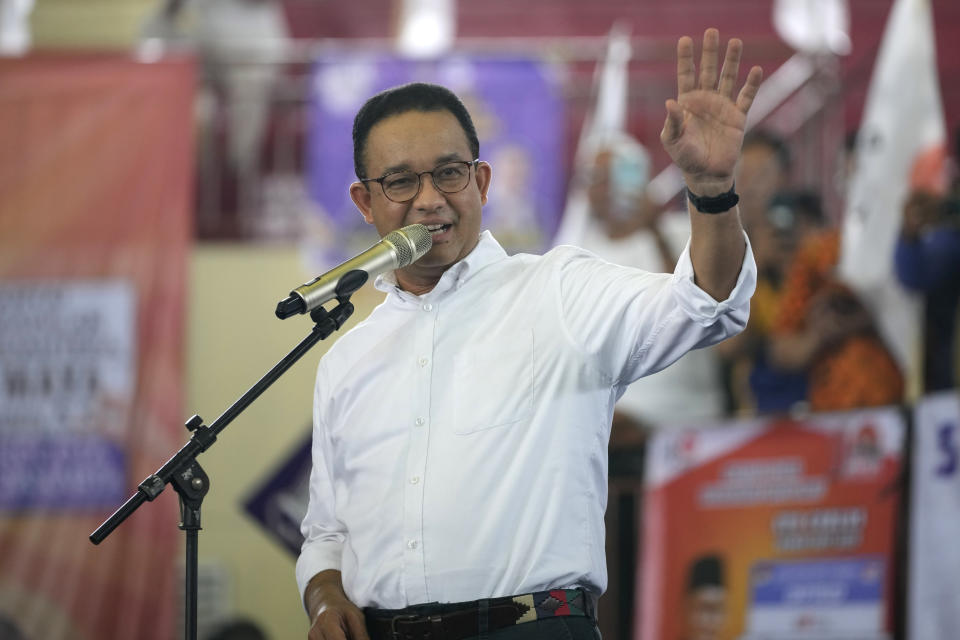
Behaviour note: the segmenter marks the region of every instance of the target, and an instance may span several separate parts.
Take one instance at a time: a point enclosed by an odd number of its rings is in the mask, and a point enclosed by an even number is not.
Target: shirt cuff
[[[693,267],[690,255],[690,242],[689,238],[673,273],[673,291],[678,304],[693,321],[705,327],[711,326],[721,317],[737,311],[749,310],[749,302],[755,290],[757,278],[757,269],[749,239],[744,231],[744,238],[746,245],[742,264],[735,287],[724,301],[717,301],[695,284]]]
[[[308,584],[313,577],[324,570],[341,570],[342,543],[336,541],[319,540],[312,542],[305,542],[296,563],[295,574],[301,597],[301,602],[306,610],[305,593]]]

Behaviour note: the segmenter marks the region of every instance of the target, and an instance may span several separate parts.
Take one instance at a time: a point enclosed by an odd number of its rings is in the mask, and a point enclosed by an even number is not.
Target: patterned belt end
[[[513,601],[527,610],[517,619],[516,624],[524,623],[546,618],[561,616],[589,616],[584,591],[577,589],[559,589],[550,591],[538,592],[514,597]]]

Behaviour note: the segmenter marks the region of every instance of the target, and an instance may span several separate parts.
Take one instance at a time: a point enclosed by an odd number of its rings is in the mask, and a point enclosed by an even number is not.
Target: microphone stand
[[[153,501],[170,482],[179,496],[181,519],[179,527],[186,535],[185,590],[185,640],[197,640],[197,582],[198,532],[201,528],[201,505],[210,485],[209,478],[196,460],[197,456],[211,447],[220,432],[311,348],[343,326],[355,309],[349,297],[367,281],[368,274],[361,270],[354,270],[343,276],[336,290],[338,304],[329,313],[322,307],[316,307],[310,314],[315,323],[311,333],[210,425],[206,426],[198,415],[192,416],[184,425],[193,434],[189,441],[162,466],[139,485],[136,492],[88,537],[96,546],[146,501]]]

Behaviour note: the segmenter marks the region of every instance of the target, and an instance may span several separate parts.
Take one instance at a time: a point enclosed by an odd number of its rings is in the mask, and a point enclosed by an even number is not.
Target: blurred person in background
[[[758,268],[758,280],[757,289],[751,302],[751,320],[746,331],[715,347],[719,360],[726,413],[735,414],[751,414],[756,408],[750,389],[749,377],[754,361],[769,325],[768,319],[778,303],[785,263],[792,258],[792,252],[784,252],[783,239],[789,236],[789,230],[778,230],[769,215],[772,198],[786,189],[792,165],[792,156],[787,142],[777,134],[765,130],[755,129],[746,134],[742,154],[736,169],[736,185],[741,197],[740,204],[744,226],[749,236]]]
[[[13,619],[8,617],[0,612],[0,640],[27,640],[27,637]]]
[[[639,142],[626,134],[610,134],[589,145],[591,165],[586,172],[586,188],[588,217],[579,238],[559,237],[557,242],[577,245],[612,263],[653,272],[672,271],[690,235],[690,220],[686,211],[666,212],[651,201],[646,192],[650,169],[649,154]],[[668,368],[643,378],[630,385],[619,400],[614,411],[611,445],[635,445],[643,441],[651,429],[688,424],[692,421],[719,417],[724,409],[718,364],[712,349],[698,349],[688,353]]]
[[[935,188],[917,188],[910,194],[904,208],[903,225],[895,250],[895,265],[898,278],[903,285],[912,290],[922,293],[924,297],[923,387],[927,393],[955,387],[958,357],[956,338],[958,309],[960,305],[960,175],[955,162],[944,171],[953,174],[949,190],[945,195]],[[960,160],[960,128],[955,133],[955,156]]]
[[[163,0],[141,26],[141,55],[156,55],[166,49],[195,48],[200,55],[203,70],[202,85],[197,101],[201,202],[201,218],[214,201],[226,211],[250,215],[258,209],[265,141],[269,132],[270,116],[290,45],[289,30],[280,0]],[[231,188],[219,193],[223,168],[228,169]],[[224,155],[223,167],[216,160]]]
[[[740,208],[744,227],[753,240],[753,233],[767,225],[767,211],[773,196],[787,187],[792,167],[792,157],[788,144],[782,137],[771,131],[755,128],[745,135],[742,153],[736,172],[736,180],[737,190],[740,195]],[[762,268],[760,261],[762,255],[757,252],[762,248],[754,246],[758,259],[758,267]]]
[[[481,233],[481,210],[487,199],[493,168],[480,158],[475,126],[461,101],[442,86],[415,84],[390,89],[369,99],[354,119],[355,181],[349,193],[366,221],[382,235],[418,222],[432,233],[433,247],[416,263],[377,278],[387,300],[330,348],[318,366],[314,408],[313,470],[297,578],[314,640],[407,638],[457,640],[480,636],[505,639],[597,638],[594,603],[606,587],[603,520],[609,478],[607,450],[614,403],[629,383],[666,366],[691,349],[715,343],[744,328],[755,278],[755,265],[739,217],[733,177],[748,112],[760,84],[761,68],[753,67],[737,93],[741,41],[730,40],[721,66],[719,32],[707,29],[698,73],[690,37],[678,41],[678,98],[668,100],[661,142],[685,178],[692,235],[671,276],[610,264],[577,247],[559,247],[542,256],[508,255],[488,231]]]
[[[752,302],[756,311],[750,315],[760,334],[767,333],[762,350],[752,340],[752,330],[718,347],[730,362],[750,363],[736,374],[733,365],[729,370],[730,389],[739,388],[742,396],[762,410],[781,411],[798,406],[797,397],[803,386],[796,378],[805,377],[806,395],[802,406],[818,412],[900,403],[904,394],[904,379],[897,363],[881,338],[872,317],[855,293],[834,274],[840,251],[840,231],[835,227],[816,229],[824,220],[822,212],[814,216],[784,245],[785,234],[776,231],[781,209],[771,209],[772,196],[765,203],[762,216],[754,215],[748,230],[758,265],[758,288]],[[789,149],[781,138],[769,132],[758,131],[744,139],[744,157],[738,168],[738,190],[741,181],[746,182],[745,192],[755,199],[747,207],[759,206],[760,198],[781,190],[788,177],[791,165]],[[853,153],[855,137],[851,135],[844,140],[844,180],[854,171]],[[810,198],[804,198],[808,204],[798,210],[813,208]]]
[[[806,372],[779,368],[770,363],[770,338],[781,305],[786,277],[798,248],[808,239],[823,229],[825,220],[819,195],[814,190],[792,189],[777,193],[768,205],[764,223],[755,229],[753,245],[763,247],[766,254],[761,269],[758,262],[758,287],[751,301],[751,317],[744,332],[716,347],[730,362],[729,390],[737,413],[765,413],[789,411],[807,401],[807,381]]]
[[[781,371],[805,372],[807,380],[807,401],[812,411],[829,411],[896,404],[902,402],[904,394],[904,379],[897,363],[880,336],[873,318],[854,292],[835,275],[840,247],[839,229],[831,228],[812,234],[799,247],[787,274],[769,345],[769,365]]]
[[[268,637],[259,625],[252,621],[244,618],[239,618],[222,623],[217,626],[206,638],[206,640],[268,640]]]

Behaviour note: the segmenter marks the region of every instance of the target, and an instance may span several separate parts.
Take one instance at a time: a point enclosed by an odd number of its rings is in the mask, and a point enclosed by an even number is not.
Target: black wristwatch
[[[697,211],[707,214],[714,214],[726,212],[738,204],[739,200],[739,196],[735,191],[735,183],[728,191],[717,196],[709,197],[698,196],[693,193],[686,187],[687,198]]]

